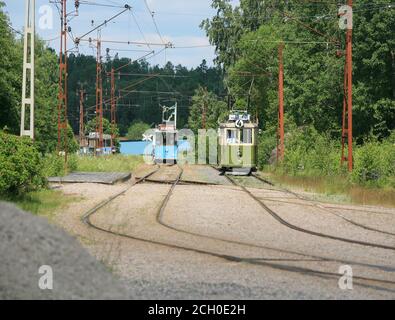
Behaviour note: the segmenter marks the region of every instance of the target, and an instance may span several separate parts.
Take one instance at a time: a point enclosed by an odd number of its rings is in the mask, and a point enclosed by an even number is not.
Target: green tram
[[[257,122],[252,121],[251,116],[247,111],[233,111],[229,116],[228,121],[219,125],[218,158],[218,165],[223,174],[229,172],[234,175],[249,175],[252,171],[256,171],[257,165],[257,155],[258,131],[259,131]]]

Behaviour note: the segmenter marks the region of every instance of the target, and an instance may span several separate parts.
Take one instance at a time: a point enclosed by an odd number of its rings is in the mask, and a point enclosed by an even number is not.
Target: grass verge
[[[345,177],[318,177],[296,176],[290,176],[273,173],[264,172],[263,175],[267,177],[274,182],[284,186],[296,188],[307,192],[318,193],[317,197],[321,200],[325,200],[335,202],[349,203],[365,205],[373,205],[387,207],[395,207],[395,189],[388,187],[381,188],[375,187],[367,187],[353,184]]]
[[[79,200],[79,198],[72,196],[65,196],[62,192],[53,190],[43,189],[43,190],[31,192],[18,196],[1,196],[0,200],[11,202],[23,210],[27,211],[35,215],[44,216],[50,220],[54,218],[55,212],[68,204]]]
[[[137,156],[111,155],[113,156],[91,157],[77,157],[76,171],[87,172],[130,172],[135,170],[139,165],[143,163],[143,157]]]

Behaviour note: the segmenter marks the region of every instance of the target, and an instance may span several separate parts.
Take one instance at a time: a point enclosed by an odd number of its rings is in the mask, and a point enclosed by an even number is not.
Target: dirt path
[[[360,276],[395,281],[395,256],[394,251],[349,244],[304,234],[284,227],[263,211],[261,207],[235,186],[197,186],[181,185],[176,187],[163,216],[163,226],[157,222],[158,207],[171,186],[148,183],[137,185],[102,209],[92,218],[92,222],[103,228],[139,238],[135,240],[114,236],[89,228],[80,221],[83,214],[96,204],[126,188],[128,183],[115,186],[81,185],[64,185],[60,188],[66,193],[82,195],[86,199],[72,205],[57,216],[56,222],[78,238],[97,258],[105,263],[143,298],[209,298],[258,299],[293,298],[300,299],[395,298],[395,287],[385,285],[354,281],[354,289],[349,291],[340,290],[338,286],[339,275],[330,277],[306,272],[307,269],[337,274],[340,265],[348,264],[353,267],[354,276]],[[387,244],[393,243],[394,237],[386,236],[351,226],[328,214],[318,214],[316,208],[289,203],[267,202],[273,208],[296,224],[342,235]],[[222,179],[213,168],[196,166],[186,168],[184,179],[216,183]],[[389,213],[378,219],[372,214],[363,214],[364,222],[381,227],[386,223],[394,224],[395,216]],[[296,201],[276,190],[249,189],[263,199],[275,197],[282,201]],[[177,167],[167,167],[150,178],[168,180],[177,176]],[[235,256],[240,260],[220,259],[218,255]],[[191,250],[172,248],[163,244],[184,247]],[[343,212],[342,206],[336,206],[336,211]],[[156,241],[156,245],[142,240]],[[214,256],[203,252],[213,252]],[[144,168],[144,174],[150,169]]]

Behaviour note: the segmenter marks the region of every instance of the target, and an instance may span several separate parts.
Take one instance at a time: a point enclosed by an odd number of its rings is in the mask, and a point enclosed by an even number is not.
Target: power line
[[[8,20],[5,20],[6,23],[9,28],[16,33],[22,36],[24,36],[24,34],[20,31],[16,29],[13,27],[11,27],[13,26],[6,21]]]
[[[214,45],[208,44],[206,45],[196,45],[184,46],[180,46],[174,45],[171,47],[169,48],[174,49],[189,49],[200,48],[211,47],[215,47]]]
[[[110,48],[106,48],[109,49],[111,51],[127,52],[144,52],[148,53],[153,51],[151,50],[146,50],[130,49],[126,49]]]
[[[161,39],[162,43],[165,43],[165,41],[164,41],[162,36],[160,32],[154,16],[155,14],[149,7],[148,2],[147,4],[147,0],[143,0],[148,11],[151,17],[154,24],[156,30],[158,34],[160,39]]]
[[[99,3],[95,2],[85,1],[80,1],[80,4],[84,5],[93,6],[107,7],[114,8],[124,8],[124,6],[122,5],[112,5]]]
[[[130,6],[126,4],[124,7],[125,9],[110,18],[111,19],[106,20],[101,24],[97,26],[91,30],[87,32],[83,35],[77,38],[76,38],[74,42],[77,44],[85,37],[93,32],[97,30],[103,26],[107,25],[107,23],[113,20],[125,12],[129,10],[131,10],[131,8]]]
[[[166,44],[160,43],[147,42],[135,41],[128,41],[108,40],[100,40],[103,43],[123,44],[133,45],[141,45],[145,46],[149,44],[149,45],[154,46],[163,46],[171,48],[174,45],[171,43],[164,43]],[[91,43],[92,42],[96,42],[99,40],[95,39],[90,38],[88,39],[82,39],[76,38],[76,41],[87,42]]]
[[[150,77],[154,75],[154,74],[147,74],[129,73],[121,73],[118,75],[123,76],[127,76],[144,77]],[[173,75],[163,75],[155,74],[155,76],[159,78],[191,78],[191,76],[187,76]]]
[[[133,12],[131,12],[131,14],[138,29],[144,41],[147,43],[147,46],[150,50],[151,48],[151,47],[147,40],[146,39],[146,38],[136,18]]]

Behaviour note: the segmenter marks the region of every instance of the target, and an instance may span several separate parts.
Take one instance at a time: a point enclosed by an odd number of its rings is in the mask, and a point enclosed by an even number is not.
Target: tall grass
[[[130,172],[135,170],[139,165],[143,163],[143,158],[139,156],[130,156],[116,155],[95,157],[91,156],[84,156],[70,155],[68,158],[68,162],[67,167],[65,167],[64,158],[60,156],[50,154],[45,156],[43,160],[44,164],[44,172],[46,177],[57,176],[63,176],[67,173],[76,171],[89,172]]]
[[[353,183],[345,176],[321,177],[293,176],[281,174],[271,171],[270,174],[270,179],[281,185],[295,187],[304,191],[318,193],[320,199],[328,201],[342,202],[366,205],[377,205],[387,207],[395,207],[395,189],[388,187],[381,187],[363,186]]]
[[[76,166],[75,171],[90,172],[130,172],[135,170],[139,165],[143,163],[143,157],[138,156],[111,155],[113,156],[91,157],[77,157]]]
[[[31,192],[21,195],[15,195],[1,196],[0,200],[12,202],[20,208],[33,214],[48,217],[46,218],[52,219],[55,211],[64,207],[68,204],[79,200],[79,198],[65,195],[62,192],[53,190],[46,189],[42,189],[42,190]]]

